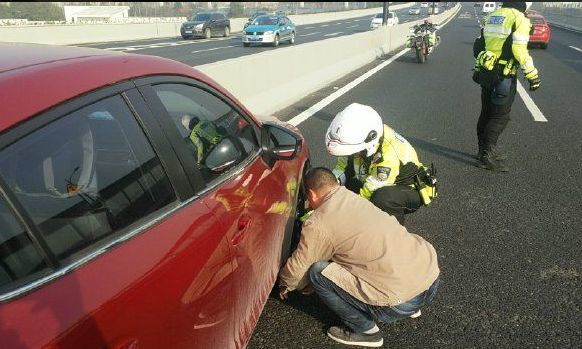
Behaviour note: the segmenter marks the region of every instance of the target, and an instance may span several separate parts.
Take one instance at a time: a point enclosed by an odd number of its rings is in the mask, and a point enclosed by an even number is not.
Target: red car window
[[[7,185],[40,231],[52,253],[60,260],[66,260],[78,253],[110,237],[115,233],[155,211],[175,201],[176,196],[160,162],[128,107],[119,95],[98,102],[67,115],[26,136],[0,151],[0,173]]]
[[[48,268],[33,244],[25,229],[11,211],[3,198],[0,198],[0,293],[7,291],[21,281],[23,281],[29,276],[34,275]]]
[[[537,17],[531,17],[530,20],[531,24],[535,25],[536,24],[542,24],[542,25],[546,23],[543,18]]]
[[[235,166],[259,149],[254,130],[249,122],[227,104],[215,96],[199,88],[181,84],[160,84],[152,87],[172,119],[180,137],[184,139],[186,144],[199,167],[200,171],[207,185],[229,169]],[[225,157],[231,156],[231,161],[220,159],[221,155]]]

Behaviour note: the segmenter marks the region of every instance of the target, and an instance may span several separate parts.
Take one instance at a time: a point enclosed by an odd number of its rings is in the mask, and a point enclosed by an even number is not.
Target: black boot
[[[498,152],[496,151],[498,150],[494,149],[491,151],[492,157],[493,159],[497,161],[502,161],[507,159],[507,158],[506,154]],[[480,160],[483,155],[484,155],[485,149],[483,148],[479,148],[477,155],[474,157],[478,160]]]
[[[495,155],[490,151],[484,150],[483,155],[479,158],[479,162],[478,167],[490,170],[496,172],[508,172],[509,169],[499,160],[495,160]]]

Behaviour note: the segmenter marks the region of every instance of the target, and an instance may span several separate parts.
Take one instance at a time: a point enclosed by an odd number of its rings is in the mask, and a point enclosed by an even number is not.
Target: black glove
[[[536,90],[540,87],[541,83],[541,79],[536,74],[536,76],[528,80],[530,87],[529,85],[529,90],[532,91]]]
[[[479,72],[477,71],[473,71],[472,79],[475,83],[480,84],[479,76]]]

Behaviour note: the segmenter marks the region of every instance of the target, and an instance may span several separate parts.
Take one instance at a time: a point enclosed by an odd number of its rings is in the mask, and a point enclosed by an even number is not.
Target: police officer
[[[196,159],[198,164],[200,164],[213,146],[219,143],[224,136],[220,133],[219,133],[217,128],[212,122],[205,120],[201,120],[197,117],[189,115],[183,115],[181,121],[182,125],[189,131],[189,140],[193,143],[196,148]]]
[[[331,155],[338,156],[336,165],[333,171],[339,182],[348,189],[359,194],[373,203],[382,210],[396,217],[403,224],[405,214],[415,212],[422,204],[429,205],[431,198],[436,197],[436,190],[433,183],[428,185],[430,174],[418,159],[416,151],[404,138],[382,122],[380,115],[372,107],[356,103],[353,103],[337,114],[326,132],[326,148]]]
[[[502,163],[503,157],[494,151],[499,137],[509,122],[511,106],[515,98],[517,80],[516,75],[519,66],[529,83],[531,91],[539,89],[541,81],[527,49],[531,24],[524,14],[527,9],[531,6],[532,2],[504,2],[503,7],[493,12],[486,18],[481,37],[476,42],[473,52],[477,55],[473,76],[473,80],[481,85],[482,89],[481,96],[482,107],[477,125],[478,147],[478,166],[489,170],[507,172],[508,168]]]

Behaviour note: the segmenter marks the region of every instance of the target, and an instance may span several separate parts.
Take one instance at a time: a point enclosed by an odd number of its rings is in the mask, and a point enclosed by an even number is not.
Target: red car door
[[[286,228],[292,227],[294,207],[302,161],[278,161],[270,168],[260,156],[260,128],[242,114],[235,104],[211,88],[199,83],[184,81],[173,82],[170,76],[166,81],[161,80],[153,81],[151,88],[143,85],[140,89],[157,115],[167,114],[167,123],[164,127],[169,139],[173,139],[175,148],[185,167],[201,173],[203,182],[193,184],[198,187],[198,194],[221,225],[233,250],[233,265],[236,282],[232,296],[235,304],[233,343],[237,348],[246,344],[275,281],[280,266],[282,249]],[[234,152],[232,160],[225,161],[224,165],[215,161],[215,155],[223,156]]]
[[[42,118],[21,125],[18,132],[25,136],[0,150],[1,200],[9,202],[26,224],[10,223],[3,209],[0,225],[14,231],[14,238],[0,241],[0,288],[3,292],[0,307],[0,336],[3,348],[233,348],[234,278],[230,238],[202,198],[192,197],[193,191],[171,146],[164,140],[147,108],[139,102],[140,95],[134,89],[123,97],[116,95],[104,98],[101,92],[93,103],[67,105],[71,111],[43,126]],[[28,263],[35,248],[23,243],[34,236],[42,243],[35,249],[45,251],[46,266]],[[126,98],[135,102],[132,109],[126,104]],[[132,110],[139,112],[141,119],[139,123]]]

